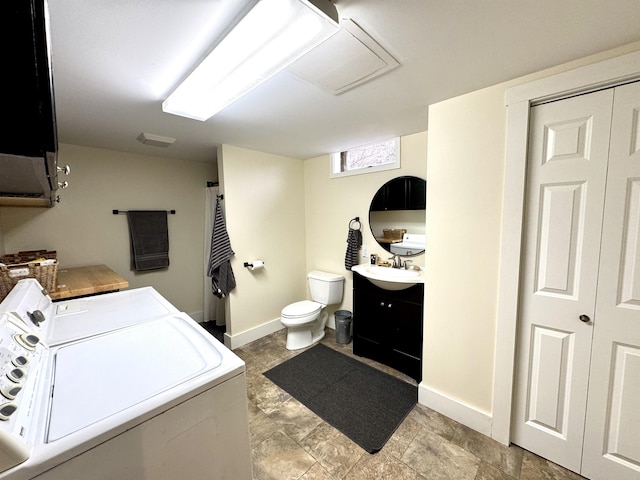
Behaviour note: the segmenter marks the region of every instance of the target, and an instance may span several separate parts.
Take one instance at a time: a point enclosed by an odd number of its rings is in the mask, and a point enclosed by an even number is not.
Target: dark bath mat
[[[370,453],[375,453],[381,449],[417,402],[417,387],[362,363],[319,343],[310,349],[263,373],[266,377],[306,406],[324,420]]]

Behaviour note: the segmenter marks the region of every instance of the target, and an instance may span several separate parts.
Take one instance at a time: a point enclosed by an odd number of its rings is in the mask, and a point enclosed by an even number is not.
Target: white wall
[[[423,132],[401,137],[401,169],[335,178],[329,178],[329,155],[324,155],[304,162],[306,221],[307,240],[306,245],[306,270],[316,269],[345,275],[345,291],[342,304],[330,307],[330,312],[340,309],[352,310],[352,273],[344,268],[348,229],[350,220],[355,217],[360,217],[363,236],[363,245],[367,246],[370,254],[374,253],[385,259],[392,255],[377,244],[369,228],[368,213],[371,200],[379,188],[389,180],[397,176],[410,175],[426,178],[427,164],[427,132]],[[411,258],[415,265],[424,265],[424,253]],[[364,264],[369,259],[361,259]],[[427,190],[431,187],[427,181]]]
[[[59,191],[63,201],[52,208],[0,208],[0,229],[3,233],[5,253],[44,248],[57,251],[60,268],[99,264],[105,264],[128,281],[130,287],[153,286],[179,308],[197,318],[202,313],[203,303],[204,198],[206,181],[217,181],[217,171],[214,163],[193,162],[61,144],[59,155],[59,165],[70,164],[72,172],[68,179],[70,187]],[[126,215],[112,215],[112,209],[127,210],[131,209],[176,210],[177,214],[168,216],[170,268],[142,274],[130,270],[130,248]]]
[[[305,299],[305,206],[303,162],[295,159],[263,153],[223,144],[218,157],[226,223],[232,247],[235,253],[232,263],[237,286],[227,299],[227,339],[232,347],[244,344],[272,331],[282,328],[279,319],[282,308],[290,303]],[[259,258],[265,262],[264,270],[252,272],[243,267],[243,263]]]

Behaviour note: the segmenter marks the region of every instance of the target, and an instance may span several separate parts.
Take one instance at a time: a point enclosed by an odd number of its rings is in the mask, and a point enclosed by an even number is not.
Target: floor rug
[[[374,453],[381,449],[417,402],[417,387],[389,375],[321,344],[310,349],[265,372],[265,376],[320,417],[370,453]]]

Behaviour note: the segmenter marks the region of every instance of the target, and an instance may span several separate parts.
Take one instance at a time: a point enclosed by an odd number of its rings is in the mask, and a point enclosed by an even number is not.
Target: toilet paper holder
[[[246,268],[253,269],[255,268],[253,267],[260,268],[263,266],[264,266],[264,262],[260,260],[255,260],[251,262],[244,262],[243,266]],[[254,266],[254,261],[257,264],[255,265]]]

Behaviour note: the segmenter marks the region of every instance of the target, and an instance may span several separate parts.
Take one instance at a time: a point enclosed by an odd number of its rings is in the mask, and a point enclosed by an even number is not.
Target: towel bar
[[[129,212],[127,211],[113,209],[115,210],[112,210],[113,215],[121,214],[125,214]],[[172,214],[176,214],[176,210],[167,210],[167,213]]]

